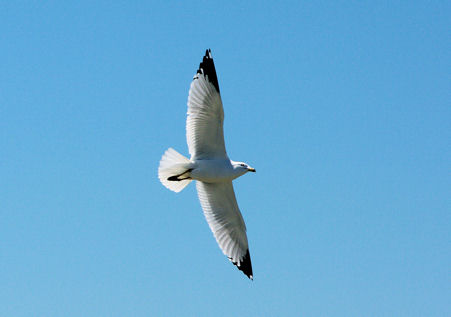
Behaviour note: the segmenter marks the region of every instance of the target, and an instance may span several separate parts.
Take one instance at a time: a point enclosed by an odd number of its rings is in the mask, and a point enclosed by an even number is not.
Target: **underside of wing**
[[[227,157],[224,140],[223,128],[224,114],[215,67],[210,50],[207,50],[202,62],[200,63],[199,68],[191,83],[188,100],[188,114],[186,126],[187,140],[191,159],[216,158]]]
[[[202,206],[205,217],[214,235],[219,246],[223,252],[238,268],[251,279],[253,278],[252,268],[246,233],[246,227],[238,206],[233,188],[232,182],[208,183],[197,181],[197,189],[200,202]]]

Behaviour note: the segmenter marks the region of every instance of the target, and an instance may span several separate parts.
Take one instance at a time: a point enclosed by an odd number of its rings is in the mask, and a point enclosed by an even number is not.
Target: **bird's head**
[[[246,173],[247,172],[255,172],[257,171],[246,163],[242,162],[234,162],[234,161],[232,162],[233,168],[237,171],[239,171],[241,175]]]

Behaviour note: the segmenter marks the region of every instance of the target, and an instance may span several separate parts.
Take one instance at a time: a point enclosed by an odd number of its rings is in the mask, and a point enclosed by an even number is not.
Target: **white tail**
[[[158,176],[162,184],[169,189],[175,192],[179,192],[185,188],[191,181],[191,179],[187,179],[179,180],[176,179],[172,181],[168,180],[169,178],[178,176],[183,178],[190,175],[183,175],[184,173],[189,171],[192,167],[192,164],[190,160],[171,148],[169,148],[163,155],[160,161],[158,172]]]

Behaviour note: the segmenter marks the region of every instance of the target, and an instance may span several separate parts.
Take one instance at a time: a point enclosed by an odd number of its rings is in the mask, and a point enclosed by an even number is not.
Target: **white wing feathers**
[[[186,126],[188,148],[191,155],[191,160],[201,159],[206,158],[210,159],[219,158],[227,158],[224,140],[223,129],[224,114],[215,68],[210,54],[208,50],[191,84],[188,99],[188,114]]]
[[[196,185],[200,202],[207,221],[222,251],[232,262],[250,278],[252,279],[252,270],[250,257],[248,247],[248,242],[246,234],[246,227],[238,206],[233,188],[232,182],[206,183],[198,181]]]

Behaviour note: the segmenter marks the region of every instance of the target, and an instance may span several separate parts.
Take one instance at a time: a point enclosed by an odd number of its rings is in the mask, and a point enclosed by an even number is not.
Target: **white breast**
[[[191,178],[197,180],[209,183],[214,183],[219,182],[230,181],[236,178],[240,175],[233,167],[229,159],[221,159],[217,160],[195,160],[195,168],[191,172]]]

